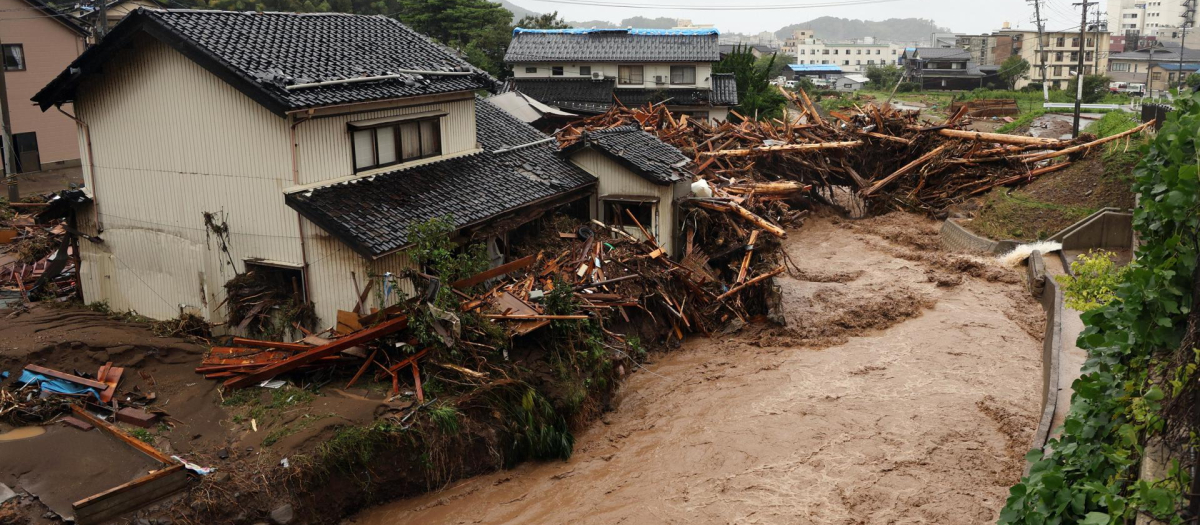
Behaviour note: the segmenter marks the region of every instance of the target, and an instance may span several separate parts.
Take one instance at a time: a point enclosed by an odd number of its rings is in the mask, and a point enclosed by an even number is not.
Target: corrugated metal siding
[[[327,117],[316,118],[301,123],[296,127],[297,157],[300,184],[309,184],[354,175],[350,134],[347,129],[347,122],[433,111],[446,111],[447,115],[441,118],[441,135],[444,155],[470,150],[476,148],[475,119],[475,107],[473,98],[462,100]]]
[[[325,326],[334,325],[337,310],[352,310],[356,304],[358,295],[370,279],[376,281],[366,302],[366,307],[382,308],[395,303],[401,298],[411,295],[413,287],[406,281],[398,282],[389,302],[383,304],[384,274],[388,272],[395,274],[414,267],[406,254],[401,252],[370,261],[359,255],[342,242],[334,238],[309,221],[304,220],[304,229],[307,249],[309,256],[309,280],[311,288],[311,296],[316,305],[317,314]],[[360,290],[355,290],[355,279]]]
[[[597,195],[601,200],[607,195],[652,196],[659,199],[653,226],[643,225],[668,253],[674,254],[675,221],[673,200],[674,187],[656,185],[615,162],[602,154],[590,149],[584,149],[573,155],[571,161],[598,178]],[[603,220],[602,204],[594,209],[598,219]]]
[[[107,300],[113,309],[132,310],[151,317],[166,318],[178,315],[181,307],[194,307],[211,319],[223,316],[211,310],[223,300],[223,283],[235,274],[214,239],[207,235],[201,212],[224,212],[231,232],[230,255],[240,271],[243,259],[259,258],[300,264],[296,214],[284,205],[282,189],[292,184],[287,120],[279,118],[186,58],[157,41],[145,37],[107,65],[105,72],[82,85],[76,108],[91,130],[94,172],[88,174],[100,213],[104,244],[81,243],[84,294],[91,301]]]

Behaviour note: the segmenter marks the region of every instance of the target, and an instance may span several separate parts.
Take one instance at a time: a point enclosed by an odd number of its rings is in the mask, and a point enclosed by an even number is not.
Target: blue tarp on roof
[[[789,67],[793,72],[818,72],[839,73],[842,71],[839,66],[831,64],[790,64]]]
[[[603,33],[618,33],[639,36],[677,36],[700,35],[719,35],[719,31],[715,28],[693,29],[643,29],[631,28],[609,29],[586,29],[582,28],[560,29],[529,29],[517,27],[513,29],[513,34],[528,33],[555,34],[580,34]]]
[[[1181,68],[1178,63],[1159,63],[1157,65],[1165,70],[1170,71],[1179,71]],[[1182,65],[1182,71],[1195,71],[1200,70],[1200,64],[1190,63],[1186,63]]]

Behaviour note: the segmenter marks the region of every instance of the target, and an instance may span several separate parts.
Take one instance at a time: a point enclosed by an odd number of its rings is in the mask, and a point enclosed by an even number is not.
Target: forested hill
[[[801,23],[788,25],[774,32],[779,39],[784,40],[790,37],[795,29],[810,29],[815,31],[817,38],[830,41],[859,39],[865,37],[874,37],[879,40],[902,42],[928,40],[933,32],[951,32],[949,28],[939,27],[935,29],[935,25],[929,19],[908,18],[900,19],[896,18],[879,21],[869,21],[825,16]]]

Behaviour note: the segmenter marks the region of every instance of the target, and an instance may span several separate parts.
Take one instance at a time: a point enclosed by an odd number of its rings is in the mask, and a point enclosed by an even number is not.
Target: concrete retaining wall
[[[956,251],[975,253],[1004,254],[1018,245],[1018,241],[1010,240],[996,241],[979,236],[971,232],[959,224],[956,219],[946,219],[940,231],[942,244],[945,248]]]

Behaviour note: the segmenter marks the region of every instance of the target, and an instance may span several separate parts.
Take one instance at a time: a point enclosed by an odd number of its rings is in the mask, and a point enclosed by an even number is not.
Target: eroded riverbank
[[[443,491],[368,509],[348,522],[375,525],[436,523],[981,523],[994,521],[1011,484],[1019,479],[1025,449],[1035,426],[1040,388],[1039,306],[1024,295],[1017,273],[936,251],[936,225],[915,217],[891,216],[855,224],[820,218],[792,233],[786,249],[802,271],[795,277],[780,277],[790,328],[711,339],[698,338],[633,375],[622,388],[619,408],[580,436],[570,461],[533,464],[460,482]]]

